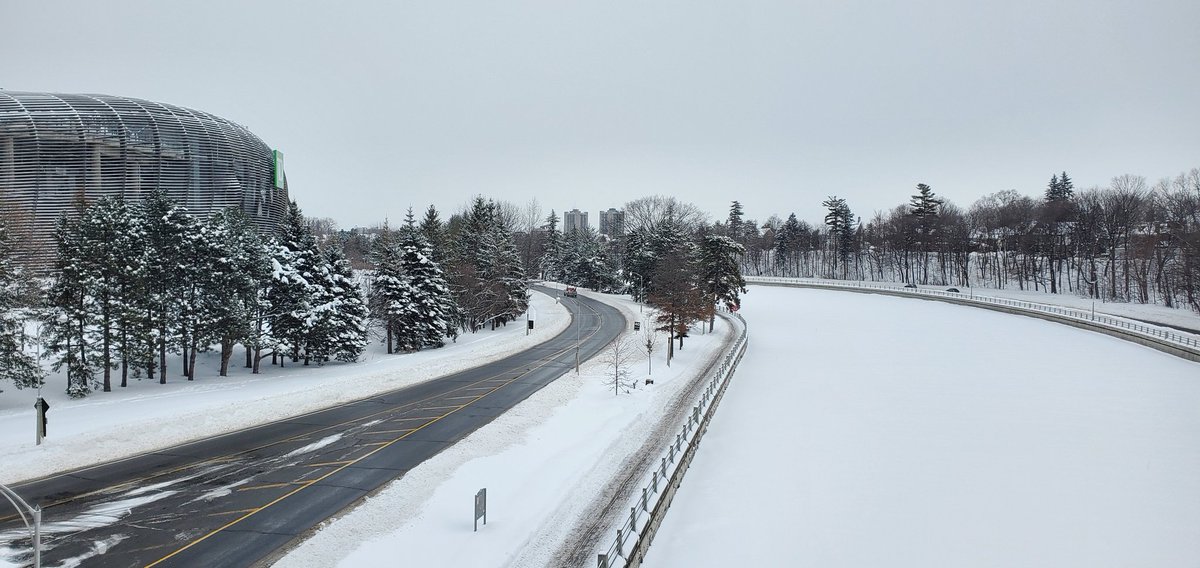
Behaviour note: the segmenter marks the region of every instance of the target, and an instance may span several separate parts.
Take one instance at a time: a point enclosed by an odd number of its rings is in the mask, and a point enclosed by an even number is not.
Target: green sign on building
[[[285,186],[284,163],[284,157],[282,152],[278,150],[273,150],[274,164],[274,186],[281,189]]]

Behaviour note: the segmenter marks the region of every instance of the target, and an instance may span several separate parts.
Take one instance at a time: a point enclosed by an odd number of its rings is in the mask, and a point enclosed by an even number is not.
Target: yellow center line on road
[[[248,491],[266,489],[295,485],[301,485],[308,482],[283,482],[242,487],[238,487],[237,491],[241,492]]]
[[[336,461],[326,462],[307,464],[303,464],[304,467],[315,468],[319,467],[332,466],[343,465],[355,462],[352,460],[342,460],[340,461]]]
[[[361,434],[362,435],[391,434],[395,434],[397,433],[410,432],[416,428],[406,428],[404,429],[376,430],[366,431]]]
[[[224,511],[211,513],[206,514],[205,516],[210,517],[221,516],[235,514],[243,514],[256,510],[253,508],[249,508],[247,509],[241,509],[228,511]]]

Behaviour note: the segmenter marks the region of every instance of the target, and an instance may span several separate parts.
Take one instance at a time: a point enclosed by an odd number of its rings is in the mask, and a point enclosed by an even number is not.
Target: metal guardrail
[[[957,302],[1001,306],[1011,309],[1052,315],[1062,319],[1084,322],[1099,327],[1105,327],[1171,344],[1182,349],[1200,354],[1200,338],[1183,333],[1146,325],[1137,322],[1084,310],[995,297],[920,288],[909,288],[900,286],[860,282],[798,278],[756,277],[746,276],[747,283],[774,284],[841,289],[880,290],[890,293],[920,296],[950,298]]]
[[[742,331],[731,350],[727,353],[720,366],[705,388],[703,394],[694,406],[683,427],[660,460],[660,465],[645,474],[650,477],[621,527],[617,529],[615,539],[604,552],[598,554],[597,563],[598,568],[635,568],[639,566],[687,469],[719,401],[746,349],[748,337],[745,321],[740,314],[732,314],[742,323]]]

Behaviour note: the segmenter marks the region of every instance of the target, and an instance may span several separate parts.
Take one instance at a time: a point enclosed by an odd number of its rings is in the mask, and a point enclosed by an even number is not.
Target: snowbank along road
[[[43,506],[43,561],[44,565],[149,566],[250,566],[494,418],[574,367],[577,348],[582,359],[592,357],[622,331],[627,322],[616,309],[585,297],[567,299],[577,319],[567,331],[533,348],[494,363],[340,406],[230,434],[20,484],[13,488]],[[18,517],[0,516],[0,551],[28,548],[28,535]]]

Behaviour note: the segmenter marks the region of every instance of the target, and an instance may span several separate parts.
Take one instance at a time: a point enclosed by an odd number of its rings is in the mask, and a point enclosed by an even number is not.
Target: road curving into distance
[[[628,326],[619,310],[582,295],[561,300],[572,311],[573,321],[566,331],[536,346],[493,363],[335,407],[203,440],[18,484],[12,489],[43,508],[43,565],[124,567],[143,566],[253,566],[315,527],[497,417],[549,383],[574,370],[577,353],[581,360],[593,357]],[[0,562],[31,563],[29,536],[18,516],[0,516]]]

